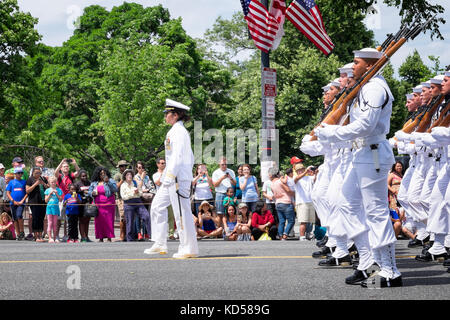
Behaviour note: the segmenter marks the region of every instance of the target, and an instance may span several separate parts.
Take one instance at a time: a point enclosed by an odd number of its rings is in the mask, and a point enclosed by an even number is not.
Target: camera
[[[309,169],[314,172],[317,170],[317,167],[315,166],[313,166]]]

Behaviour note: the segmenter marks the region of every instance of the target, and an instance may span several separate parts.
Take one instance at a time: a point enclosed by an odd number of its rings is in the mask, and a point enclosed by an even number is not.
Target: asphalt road
[[[1,282],[0,299],[5,300],[25,299],[40,300],[117,300],[240,300],[425,300],[450,300],[450,273],[439,263],[423,263],[413,260],[419,249],[409,249],[405,240],[397,242],[397,264],[403,276],[404,287],[378,290],[371,290],[344,284],[344,278],[352,273],[353,269],[323,269],[317,266],[318,260],[311,257],[311,253],[317,249],[314,242],[285,241],[229,242],[221,240],[199,240],[200,258],[179,261],[170,257],[178,247],[178,241],[168,241],[169,255],[151,256],[143,254],[143,250],[151,246],[152,242],[72,243],[47,244],[24,241],[0,241],[0,258]]]

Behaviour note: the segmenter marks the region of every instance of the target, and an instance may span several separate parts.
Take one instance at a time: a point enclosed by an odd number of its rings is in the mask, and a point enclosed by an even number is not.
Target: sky
[[[69,39],[73,33],[73,23],[82,13],[84,8],[90,5],[100,5],[109,10],[123,3],[123,0],[18,0],[20,10],[26,12],[39,19],[36,28],[42,36],[42,42],[51,46],[61,46],[63,42]],[[139,3],[146,7],[160,4],[169,9],[172,18],[181,17],[183,26],[187,33],[194,38],[201,38],[206,30],[211,27],[219,16],[228,19],[236,12],[242,10],[240,0],[195,0],[191,1],[181,0],[128,0],[128,2]],[[407,56],[417,49],[425,64],[430,67],[434,65],[427,57],[431,55],[439,56],[442,68],[450,64],[450,14],[450,0],[428,0],[433,4],[437,3],[445,7],[444,17],[449,22],[441,27],[441,32],[446,40],[430,40],[430,32],[420,34],[416,39],[407,43],[395,53],[391,60],[395,70],[403,63]],[[399,29],[400,21],[397,9],[378,4],[376,8],[379,13],[367,18],[366,23],[369,29],[373,30],[377,41],[382,43],[388,33],[394,33]],[[299,37],[303,35],[299,32]]]

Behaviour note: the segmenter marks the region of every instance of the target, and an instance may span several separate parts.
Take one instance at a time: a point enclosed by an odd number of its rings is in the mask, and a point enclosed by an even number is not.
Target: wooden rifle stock
[[[446,105],[444,109],[442,111],[439,117],[430,127],[427,131],[429,133],[431,133],[432,128],[439,126],[447,127],[450,123],[449,124],[450,118],[450,100]]]
[[[439,106],[442,102],[444,98],[444,96],[442,95],[438,95],[431,104],[430,108],[426,111],[422,118],[422,119],[419,124],[415,131],[416,132],[425,132],[430,125],[431,123],[431,119],[434,113],[435,113]]]

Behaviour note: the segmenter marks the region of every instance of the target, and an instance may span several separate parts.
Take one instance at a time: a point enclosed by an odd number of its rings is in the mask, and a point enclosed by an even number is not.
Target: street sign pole
[[[264,53],[266,52],[261,51],[261,76],[262,98],[262,108],[261,112],[262,120],[262,130],[267,132],[266,105],[265,87],[264,78],[264,68],[269,68],[270,66],[269,53]],[[262,141],[262,146],[266,146],[264,147],[267,148],[262,150],[261,161],[270,161],[272,156],[271,153],[271,144],[270,139],[267,138],[267,134],[263,134],[263,137],[260,138],[265,140]],[[262,0],[261,3],[268,9],[268,0]]]

